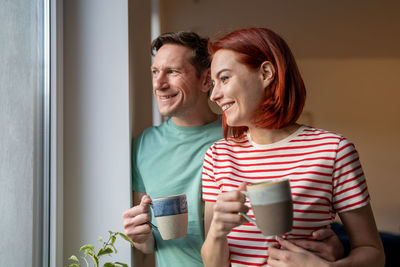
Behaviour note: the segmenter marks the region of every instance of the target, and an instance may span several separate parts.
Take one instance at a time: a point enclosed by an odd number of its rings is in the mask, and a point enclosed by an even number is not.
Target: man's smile
[[[166,100],[174,97],[178,95],[179,93],[178,91],[177,93],[166,95],[158,95],[159,99],[162,100]]]

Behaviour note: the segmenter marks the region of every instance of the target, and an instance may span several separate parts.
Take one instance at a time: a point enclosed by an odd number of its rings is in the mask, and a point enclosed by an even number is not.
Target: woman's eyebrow
[[[216,73],[216,77],[219,77],[220,74],[225,71],[230,71],[230,69],[226,68],[220,70]]]

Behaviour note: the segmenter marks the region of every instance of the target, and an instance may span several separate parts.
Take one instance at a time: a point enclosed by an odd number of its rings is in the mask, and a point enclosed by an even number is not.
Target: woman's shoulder
[[[303,129],[304,130],[299,133],[299,136],[305,137],[316,138],[327,138],[331,137],[332,138],[345,139],[345,137],[341,134],[334,131],[328,130],[323,129],[310,126],[305,126],[304,124]]]
[[[210,147],[208,151],[209,154],[214,156],[215,157],[221,156],[224,155],[224,156],[233,155],[238,152],[245,151],[243,150],[248,150],[251,146],[247,137],[248,136],[245,136],[241,138],[229,138],[231,137],[221,139],[213,143]]]
[[[342,134],[334,131],[317,128],[309,126],[303,126],[303,131],[299,134],[297,138],[298,138],[305,141],[313,141],[319,143],[323,143],[328,142],[332,144],[336,143],[336,144],[339,148],[342,147],[352,146],[353,147],[355,146],[353,142],[347,138]]]

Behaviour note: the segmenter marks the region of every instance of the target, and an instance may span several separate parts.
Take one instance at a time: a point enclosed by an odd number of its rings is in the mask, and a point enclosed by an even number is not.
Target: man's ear
[[[262,78],[264,85],[265,88],[269,86],[270,83],[274,80],[275,76],[275,69],[271,62],[267,61],[265,61],[261,64],[260,69],[260,70],[262,77]]]
[[[202,75],[202,80],[203,78],[202,85],[202,91],[206,93],[207,92],[212,88],[211,74],[209,69],[205,71],[204,71]]]

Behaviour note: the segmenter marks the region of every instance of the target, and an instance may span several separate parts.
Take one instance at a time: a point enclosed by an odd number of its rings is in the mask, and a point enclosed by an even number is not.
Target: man
[[[133,183],[133,207],[123,213],[125,233],[132,239],[136,248],[144,253],[156,252],[158,266],[203,266],[200,253],[201,247],[204,240],[203,214],[204,204],[201,200],[201,175],[204,154],[210,145],[217,140],[222,138],[222,121],[212,111],[208,105],[208,92],[211,86],[209,75],[210,62],[207,47],[207,40],[191,32],[165,33],[152,42],[152,50],[156,52],[151,70],[153,77],[153,93],[157,100],[160,113],[171,118],[158,127],[150,127],[133,140],[132,157]],[[152,231],[150,226],[147,222],[152,220],[149,214],[150,197],[154,198],[180,194],[187,194],[189,218],[187,235],[185,238],[163,241],[158,231]],[[298,245],[302,246],[320,256],[333,260],[342,254],[343,249],[334,233],[329,230],[322,230],[315,233],[316,238],[327,242],[315,242],[299,241]]]

